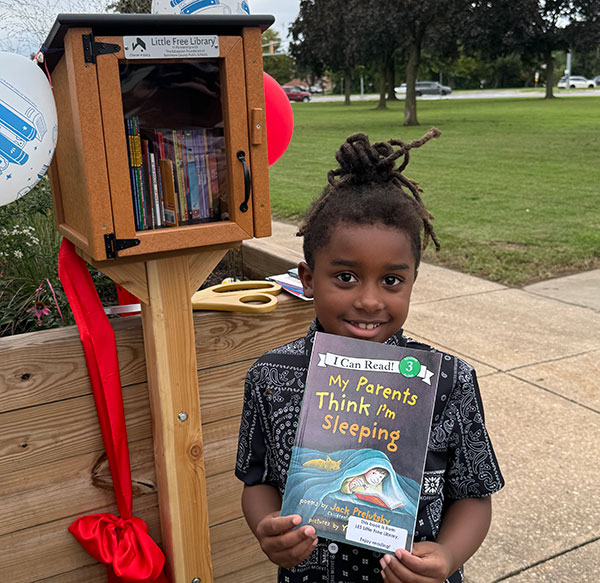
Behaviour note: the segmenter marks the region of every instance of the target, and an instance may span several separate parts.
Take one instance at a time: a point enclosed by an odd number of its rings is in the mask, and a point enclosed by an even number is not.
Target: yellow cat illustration
[[[321,459],[313,459],[306,462],[302,465],[305,467],[313,468],[328,472],[340,470],[341,459],[337,461],[333,460],[328,456],[325,460]]]

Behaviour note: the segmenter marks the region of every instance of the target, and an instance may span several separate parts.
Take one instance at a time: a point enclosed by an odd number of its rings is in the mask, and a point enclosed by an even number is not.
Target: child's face
[[[408,315],[410,298],[415,278],[415,261],[408,235],[403,231],[382,225],[361,225],[341,223],[334,230],[327,245],[318,250],[314,256],[314,271],[305,263],[300,263],[299,272],[307,297],[313,297],[316,314],[325,331],[334,334],[379,342],[383,342],[402,327]]]
[[[386,477],[387,473],[386,471],[375,468],[376,469],[369,470],[365,475],[366,481],[371,485],[375,486],[379,484]]]

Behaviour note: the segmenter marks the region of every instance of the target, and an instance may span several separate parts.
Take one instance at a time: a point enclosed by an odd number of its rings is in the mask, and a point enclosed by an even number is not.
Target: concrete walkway
[[[507,485],[494,499],[494,517],[490,532],[482,547],[466,566],[466,583],[528,583],[532,582],[565,583],[600,583],[600,467],[597,460],[600,439],[600,269],[516,289],[436,266],[423,264],[414,290],[410,314],[405,326],[406,334],[464,358],[477,369],[486,412],[486,420]],[[266,240],[300,252],[302,240],[294,236],[295,226],[274,222],[272,237]]]

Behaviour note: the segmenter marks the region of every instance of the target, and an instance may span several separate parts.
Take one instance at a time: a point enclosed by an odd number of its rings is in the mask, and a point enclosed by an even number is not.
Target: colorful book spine
[[[134,179],[136,195],[136,205],[138,209],[140,219],[138,229],[143,230],[148,228],[146,209],[144,203],[142,172],[142,167],[143,161],[142,157],[141,140],[139,130],[139,119],[135,116],[130,118],[131,124],[131,133],[132,165],[134,172]]]
[[[150,170],[149,145],[148,140],[140,139],[141,144],[142,156],[141,175],[142,185],[143,201],[147,219],[147,224],[146,228],[150,229],[154,228],[154,213],[155,215],[153,192],[151,181]]]
[[[217,154],[214,148],[214,144],[213,137],[209,130],[204,130],[207,147],[207,160],[209,183],[210,183],[212,199],[212,207],[211,218],[220,215],[219,208],[220,193],[219,190],[219,175],[217,161]]]
[[[159,180],[158,169],[154,152],[150,150],[149,154],[150,162],[150,174],[154,204],[154,221],[156,227],[163,227],[163,217],[164,211],[161,204],[161,199],[159,189]]]
[[[178,226],[177,199],[175,188],[173,165],[172,161],[166,158],[164,158],[159,161],[164,206],[165,220],[165,226]]]
[[[202,205],[202,218],[205,219],[210,217],[209,195],[208,187],[207,172],[205,154],[205,142],[204,142],[202,130],[195,130],[195,156],[197,163],[197,167],[199,171],[199,178],[202,191],[201,207]]]
[[[179,215],[179,220],[180,224],[189,222],[185,174],[184,169],[184,154],[181,147],[180,132],[176,130],[172,130],[172,140],[175,164],[175,179],[178,193]]]
[[[141,230],[141,218],[137,200],[137,189],[135,163],[134,143],[133,139],[132,118],[125,118],[125,124],[127,139],[127,147],[129,164],[129,168],[131,189],[132,205],[134,213],[135,230]]]
[[[189,130],[185,132],[185,156],[188,181],[191,218],[193,220],[197,220],[201,218],[201,185],[200,180],[201,178],[194,154],[194,136],[193,131]]]

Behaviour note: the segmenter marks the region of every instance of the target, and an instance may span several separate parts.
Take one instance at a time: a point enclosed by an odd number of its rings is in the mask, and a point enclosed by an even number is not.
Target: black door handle
[[[248,212],[248,203],[250,198],[251,192],[251,177],[249,169],[246,160],[244,151],[240,150],[237,153],[237,158],[242,164],[244,173],[245,195],[244,201],[240,204],[240,212]]]

